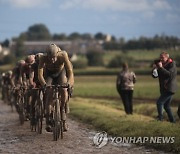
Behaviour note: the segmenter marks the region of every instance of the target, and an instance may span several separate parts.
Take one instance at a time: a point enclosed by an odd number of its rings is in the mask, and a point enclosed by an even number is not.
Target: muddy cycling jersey
[[[11,77],[6,76],[4,77],[3,78],[3,85],[7,86],[12,84],[11,79]]]
[[[73,83],[74,85],[74,80],[72,66],[71,62],[69,60],[67,53],[64,51],[59,51],[57,55],[57,60],[53,63],[50,59],[49,61],[49,57],[45,54],[42,56],[41,56],[39,60],[38,75],[39,80],[42,86],[44,86],[46,83],[43,75],[44,69],[45,68],[49,75],[53,77],[55,77],[59,75],[63,70],[65,68],[68,81],[72,87]]]
[[[17,67],[14,67],[12,71],[13,71],[12,78],[14,78],[16,84],[17,82],[18,84],[20,73],[20,68],[16,66]]]
[[[20,71],[24,81],[25,77],[27,79],[29,79],[32,71],[32,68],[26,65],[25,65],[23,66],[22,66]]]

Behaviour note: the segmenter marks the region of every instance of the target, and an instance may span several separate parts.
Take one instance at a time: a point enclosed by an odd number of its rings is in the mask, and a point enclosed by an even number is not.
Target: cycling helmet
[[[44,55],[42,54],[44,53],[37,53],[35,56],[35,60],[38,60],[40,56]]]
[[[46,53],[47,51],[47,56],[52,57],[57,57],[57,54],[60,48],[58,47],[54,44],[50,44],[48,47]]]
[[[25,62],[29,64],[33,64],[35,61],[35,55],[30,55],[26,57]]]
[[[19,60],[16,64],[16,66],[24,65],[25,64],[25,60]]]
[[[6,75],[11,76],[13,72],[11,70],[6,73],[8,74]]]
[[[6,76],[5,75],[5,73],[2,73],[2,77]]]

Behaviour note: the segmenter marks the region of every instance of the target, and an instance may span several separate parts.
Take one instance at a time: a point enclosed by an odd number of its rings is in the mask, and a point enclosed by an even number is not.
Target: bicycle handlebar
[[[46,88],[69,88],[71,86],[68,84],[61,84],[63,85],[56,84],[58,85],[47,85]]]

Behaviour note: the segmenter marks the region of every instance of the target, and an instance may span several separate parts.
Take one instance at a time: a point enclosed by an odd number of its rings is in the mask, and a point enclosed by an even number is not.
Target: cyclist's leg
[[[36,125],[35,112],[35,106],[36,108],[35,104],[36,100],[37,100],[38,94],[37,95],[38,91],[34,90],[31,92],[32,94],[31,104],[30,102],[31,106],[31,125]]]
[[[28,90],[26,90],[25,95],[25,105],[26,111],[25,115],[26,113],[25,117],[26,115],[26,120],[29,120],[30,118],[30,111],[31,107],[32,93]]]
[[[7,86],[5,86],[4,89],[4,103],[7,103]]]
[[[66,117],[66,112],[64,112],[70,109],[65,109],[65,107],[70,107],[66,105],[68,98],[68,96],[67,89],[61,89],[61,93],[60,91],[61,95],[61,109],[60,107],[61,113],[61,120],[63,120],[63,126],[65,131],[67,131],[68,127],[67,128]],[[65,70],[63,70],[59,77],[58,82],[60,84],[62,84],[67,83],[67,79],[66,75]]]
[[[5,86],[3,84],[2,89],[2,100],[6,99],[5,98]]]
[[[45,94],[45,108],[46,112],[45,110],[46,124],[46,129],[48,132],[51,131],[51,124],[52,126],[51,119],[51,115],[52,111],[51,113],[52,99],[52,93],[53,95],[52,90],[53,89],[47,88]],[[46,81],[47,85],[51,85],[53,80],[51,77],[47,77]]]

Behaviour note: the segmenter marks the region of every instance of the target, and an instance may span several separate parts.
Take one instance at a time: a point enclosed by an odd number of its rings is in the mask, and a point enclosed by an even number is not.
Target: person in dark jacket
[[[158,120],[162,121],[163,119],[163,106],[165,110],[166,111],[170,122],[174,123],[175,121],[174,117],[171,110],[170,105],[173,96],[177,89],[177,83],[176,79],[177,73],[176,65],[175,61],[170,58],[168,53],[167,52],[163,52],[160,54],[160,58],[158,62],[157,60],[153,66],[154,67],[153,72],[153,76],[159,78],[160,94],[160,96],[158,100],[157,101]],[[157,72],[157,73],[154,72],[158,71]]]
[[[136,77],[135,73],[129,70],[128,68],[128,64],[126,63],[125,62],[122,66],[122,71],[118,74],[116,83],[116,87],[118,92],[121,97],[125,110],[126,114],[133,114],[133,104],[132,100],[133,96],[134,85],[136,81]]]

